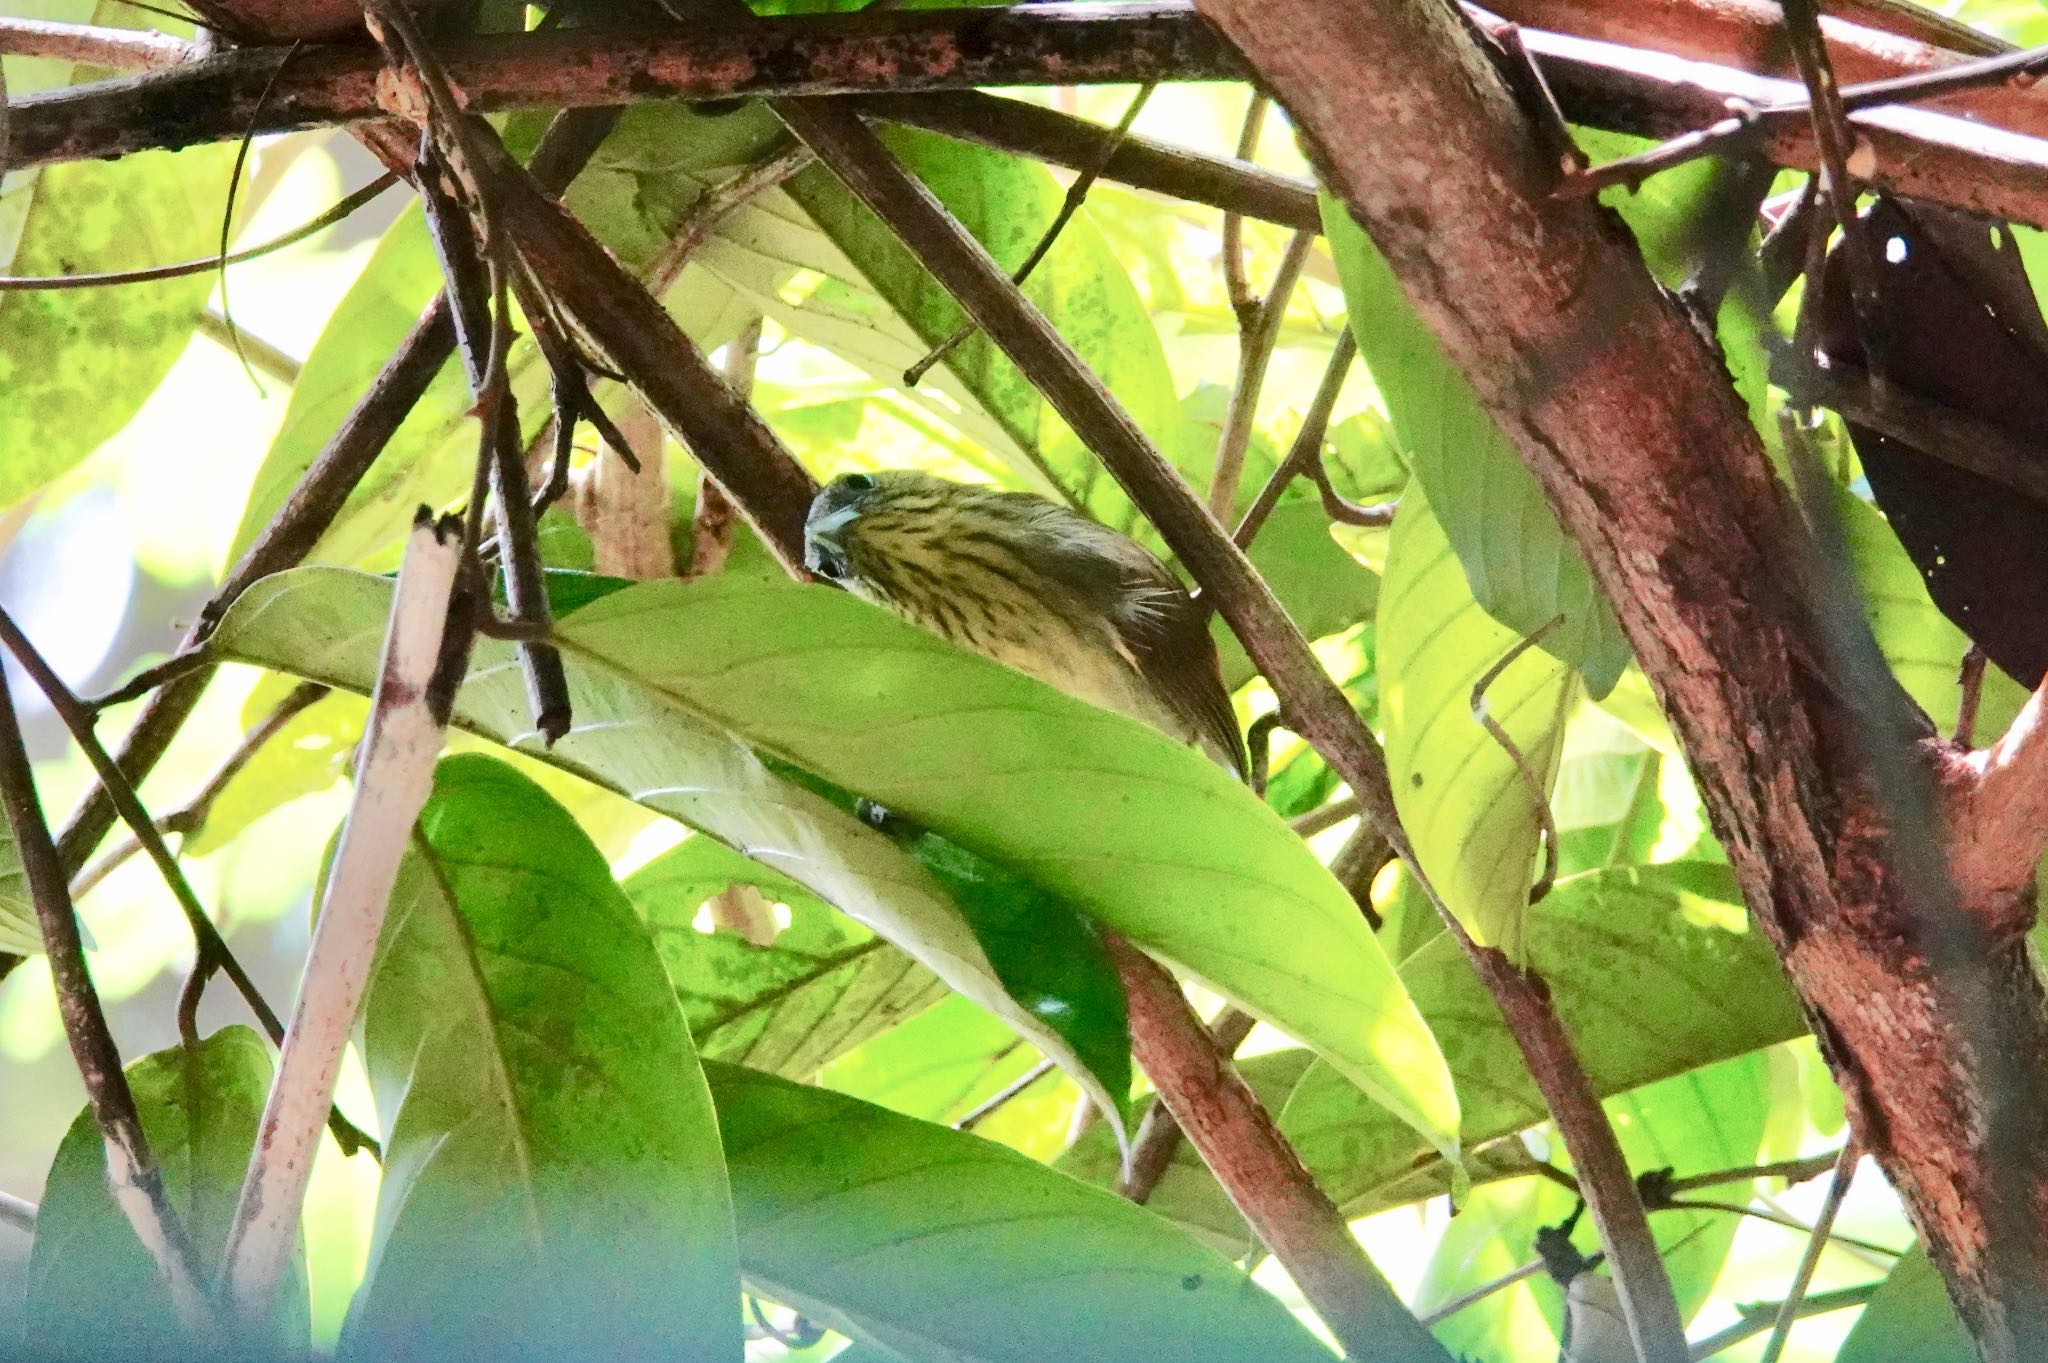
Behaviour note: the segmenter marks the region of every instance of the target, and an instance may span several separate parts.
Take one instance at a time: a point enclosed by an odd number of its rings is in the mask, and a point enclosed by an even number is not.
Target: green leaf
[[[1917,1246],[1895,1265],[1854,1325],[1837,1356],[1836,1363],[1974,1363],[1980,1355],[1956,1316],[1943,1283],[1923,1249]]]
[[[1249,556],[1306,637],[1318,640],[1374,618],[1382,586],[1379,576],[1343,549],[1332,536],[1330,520],[1315,497],[1288,499],[1277,505],[1250,549]],[[1226,686],[1234,691],[1257,671],[1233,633],[1220,617],[1212,622],[1212,635],[1218,644]]]
[[[896,842],[817,792],[772,770],[722,727],[675,703],[640,678],[573,651],[566,659],[574,721],[571,733],[549,749],[535,732],[515,652],[503,642],[481,640],[456,705],[458,725],[595,783],[702,831],[782,873],[905,950],[953,988],[999,1016],[1082,1083],[1105,1111],[1118,1112],[1124,1099],[1093,1074],[1056,1029],[1010,999],[982,947],[941,883]],[[374,677],[392,591],[388,579],[335,569],[307,569],[264,580],[244,594],[215,637],[224,653],[365,694]]]
[[[843,254],[851,278],[781,321],[798,335],[824,342],[864,367],[888,387],[899,385],[904,367],[960,326],[965,314],[907,247],[826,170],[816,167],[792,179],[787,189]],[[1181,410],[1156,327],[1144,303],[1084,209],[1069,222],[1023,289],[1141,426],[1200,483],[1213,466],[1213,445],[1181,439]],[[1141,526],[1135,508],[1090,452],[1008,359],[978,330],[944,362],[981,419],[961,428],[972,436],[993,425],[1003,438],[982,443],[1010,463],[1015,481],[1036,491],[1051,493],[1054,482],[1098,520],[1128,533]],[[912,129],[892,127],[881,131],[890,149],[1007,270],[1020,266],[1058,210],[1063,193],[1043,165]],[[871,337],[896,341],[888,350],[873,342],[857,350],[839,344],[857,317]],[[841,319],[835,337],[802,314],[818,304],[837,308]],[[906,322],[915,343],[902,345],[899,328]]]
[[[771,1295],[834,1328],[912,1358],[981,1363],[1125,1360],[1137,1346],[1146,1357],[1327,1363],[1331,1356],[1287,1311],[1228,1260],[1143,1210],[987,1141],[741,1068],[707,1065],[724,1135],[745,1273]]]
[[[10,506],[78,464],[130,420],[181,355],[215,279],[205,274],[110,288],[0,292],[0,418],[0,507]],[[43,276],[120,271],[201,256],[217,246],[232,148],[219,146],[48,166],[15,191],[28,198],[6,273]]]
[[[1534,1258],[1534,1229],[1561,1221],[1571,1210],[1570,1198],[1552,1185],[1528,1178],[1476,1189],[1463,1200],[1435,1248],[1412,1303],[1418,1313],[1434,1312],[1485,1283],[1502,1277]],[[1518,1282],[1454,1313],[1432,1328],[1437,1339],[1457,1358],[1484,1359],[1491,1363],[1552,1363],[1559,1359],[1557,1327],[1550,1316],[1560,1295],[1547,1279]]]
[[[229,845],[253,823],[293,800],[323,790],[344,778],[361,738],[369,707],[357,697],[329,694],[291,718],[225,785],[207,809],[205,822],[183,840],[179,850],[183,856],[203,856]],[[249,732],[264,723],[297,683],[286,679],[269,677],[254,687],[243,711],[243,724]]]
[[[62,1140],[48,1175],[27,1274],[24,1335],[39,1357],[180,1357],[189,1346],[156,1268],[110,1193],[103,1140],[90,1111],[80,1111]],[[270,1047],[254,1031],[237,1025],[212,1034],[192,1053],[179,1046],[144,1056],[126,1068],[146,1139],[162,1170],[165,1190],[203,1265],[219,1264],[271,1079]],[[296,1251],[272,1318],[271,1335],[281,1349],[304,1350],[309,1328],[303,1257]]]
[[[935,975],[867,928],[839,914],[791,880],[706,837],[694,837],[640,869],[623,886],[648,925],[682,1004],[700,1054],[806,1080],[829,1061],[934,1004],[947,993]],[[769,913],[772,940],[760,944],[727,925],[708,930],[694,925],[708,899],[748,889]],[[787,909],[788,923],[776,930],[772,910],[777,903]]]
[[[1558,525],[1538,484],[1409,302],[1381,255],[1340,204],[1324,195],[1323,221],[1344,287],[1352,328],[1416,480],[1429,495],[1480,605],[1518,635],[1532,634],[1561,613],[1565,621],[1546,636],[1541,647],[1574,666],[1595,698],[1608,692],[1629,660],[1629,646],[1577,549]]]
[[[605,598],[562,620],[556,637],[564,652],[633,679],[674,706],[882,805],[1027,878],[1173,961],[1324,1053],[1417,1128],[1443,1140],[1454,1123],[1455,1105],[1439,1055],[1355,905],[1284,823],[1214,764],[1136,721],[1088,705],[843,594],[788,583],[648,583]]]
[[[362,1051],[388,1140],[370,1268],[344,1334],[344,1352],[358,1358],[515,1347],[522,1356],[637,1354],[656,1338],[692,1358],[739,1356],[738,1271],[717,1121],[682,1016],[651,939],[595,848],[559,804],[499,760],[469,754],[444,760],[401,866],[362,1010]]]
[[[1567,717],[1577,693],[1571,669],[1537,647],[1525,650],[1485,685],[1484,710],[1507,733],[1526,764],[1526,771],[1474,713],[1474,688],[1522,643],[1518,635],[1480,608],[1419,480],[1405,494],[1396,517],[1385,582],[1385,614],[1377,629],[1379,683],[1387,758],[1395,802],[1427,878],[1475,939],[1523,960],[1530,891],[1542,837],[1541,808],[1555,777]]]
[[[1530,918],[1531,962],[1546,978],[1582,1063],[1599,1094],[1611,1095],[1798,1036],[1805,1027],[1769,945],[1748,929],[1739,894],[1726,866],[1699,862],[1594,872],[1564,881]],[[1451,1190],[1450,1170],[1424,1143],[1320,1061],[1303,1073],[1301,1053],[1279,1052],[1247,1059],[1241,1067],[1258,1092],[1289,1096],[1281,1107],[1281,1126],[1319,1182],[1349,1217],[1359,1217]],[[1440,1040],[1460,1089],[1467,1163],[1475,1182],[1526,1166],[1516,1145],[1488,1145],[1546,1119],[1544,1105],[1490,997],[1453,941],[1439,934],[1402,963],[1401,978]],[[1147,1205],[1177,1221],[1225,1237],[1239,1235],[1242,1224],[1217,1185],[1193,1164],[1170,1175]],[[1107,1141],[1090,1136],[1062,1167],[1105,1183],[1116,1176],[1115,1151]]]

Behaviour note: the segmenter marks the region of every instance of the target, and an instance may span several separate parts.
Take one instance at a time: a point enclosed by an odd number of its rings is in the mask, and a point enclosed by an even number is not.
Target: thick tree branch
[[[1746,897],[1811,1015],[1857,1128],[1899,1190],[1987,1359],[2016,1359],[2048,1326],[2038,1313],[2048,1262],[2039,1209],[2048,1201],[2048,1152],[2037,1132],[1997,1115],[2027,1096],[2003,1091],[1994,1079],[2048,1055],[2048,1006],[2018,943],[1992,943],[1966,983],[1950,977],[1945,936],[1974,929],[1900,868],[1890,808],[1854,687],[1840,687],[1805,591],[1809,558],[1756,431],[1681,309],[1648,277],[1632,240],[1608,214],[1553,197],[1556,171],[1513,98],[1460,23],[1422,0],[1360,5],[1304,0],[1282,27],[1251,0],[1204,0],[1203,9],[1241,45],[1313,144],[1325,180],[1370,232],[1417,307],[1539,481],[1612,603],[1677,732]],[[2020,1131],[2022,1139],[1990,1148],[1985,1132]],[[1996,1014],[1998,1035],[1981,1035],[1971,1021]]]
[[[1180,3],[1026,5],[946,11],[872,12],[761,21],[687,31],[562,30],[470,39],[439,48],[449,76],[475,114],[520,107],[588,107],[660,98],[716,100],[747,96],[881,93],[1094,82],[1241,78],[1243,70]],[[162,71],[20,99],[11,110],[7,163],[17,167],[304,128],[415,114],[374,47],[301,47],[287,64],[281,48],[249,48]]]
[[[159,33],[141,30],[10,17],[0,19],[0,54],[45,58],[122,71],[162,70],[189,62],[200,56],[200,49],[190,42]]]
[[[1943,765],[1951,871],[1964,902],[1977,906],[1991,928],[2023,931],[2032,920],[2034,875],[2048,844],[2048,681],[2033,693],[2005,733],[1990,748],[1952,755]]]

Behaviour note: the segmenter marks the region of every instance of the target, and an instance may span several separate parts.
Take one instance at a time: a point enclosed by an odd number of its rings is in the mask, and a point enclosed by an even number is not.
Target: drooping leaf
[[[1169,454],[1185,450],[1191,474],[1205,479],[1213,463],[1213,446],[1204,462],[1179,435],[1181,412],[1157,331],[1137,291],[1084,212],[1069,223],[1023,289],[1137,421]],[[1035,389],[985,335],[977,332],[945,361],[972,403],[1008,438],[990,449],[1011,461],[1019,484],[1046,493],[1054,481],[1096,518],[1127,533],[1139,527],[1135,512],[1119,487]],[[1008,270],[1022,263],[1058,210],[1062,194],[1046,168],[1016,157],[919,131],[892,127],[882,131],[891,150]],[[818,167],[791,180],[789,192],[840,249],[864,292],[908,326],[917,342],[871,372],[893,387],[905,366],[956,329],[965,314],[908,249],[827,171]],[[821,290],[820,302],[875,311],[854,287]],[[799,335],[811,334],[802,315],[784,321]]]
[[[0,382],[8,396],[0,411],[0,507],[12,505],[83,460],[133,416],[182,353],[214,280],[203,275],[114,288],[0,293]],[[23,192],[31,196],[7,267],[9,274],[39,276],[119,271],[203,255],[217,244],[220,208],[233,155],[227,147],[201,147],[178,153],[147,153],[115,161],[88,161],[45,167]]]
[[[1829,256],[1818,312],[1820,345],[1829,361],[1865,368],[1881,364],[1884,378],[1914,395],[1991,425],[2048,464],[2048,330],[2012,238],[1985,220],[1941,206],[1881,196],[1864,217],[1864,236],[1878,247],[1874,290],[1885,338],[1874,362],[1851,297],[1849,257],[1839,245]],[[1970,451],[1924,448],[1853,421],[1846,423],[1876,501],[1924,579],[1933,602],[2002,669],[2030,688],[2048,671],[2048,504],[1956,463]]]
[[[1837,1363],[1974,1363],[1980,1355],[1955,1314],[1943,1282],[1922,1248],[1918,1247],[1900,1259],[1864,1309],[1837,1356]]]
[[[1597,1091],[1608,1096],[1798,1036],[1804,1026],[1769,944],[1743,928],[1741,901],[1728,868],[1716,863],[1673,863],[1590,873],[1562,882],[1530,921],[1530,959],[1549,984],[1580,1059]],[[1349,1217],[1358,1217],[1450,1190],[1449,1170],[1419,1140],[1324,1063],[1304,1069],[1301,1052],[1276,1052],[1242,1062],[1255,1090],[1270,1084],[1286,1095],[1281,1126],[1320,1183]],[[1402,979],[1443,1045],[1460,1090],[1467,1161],[1474,1182],[1499,1176],[1488,1143],[1544,1120],[1544,1106],[1492,1001],[1454,942],[1439,934],[1402,963]],[[1216,1184],[1191,1156],[1168,1175],[1147,1205],[1177,1221],[1226,1237],[1241,1235],[1241,1223]],[[1062,1165],[1094,1182],[1115,1178],[1114,1147],[1086,1137]],[[1510,1147],[1505,1167],[1515,1167],[1521,1152]]]
[[[1577,696],[1571,669],[1537,647],[1524,650],[1487,682],[1479,704],[1509,736],[1522,762],[1475,715],[1475,689],[1515,651],[1521,638],[1481,608],[1418,480],[1404,495],[1395,524],[1384,589],[1384,617],[1377,626],[1379,682],[1389,770],[1396,806],[1427,878],[1476,939],[1522,959],[1530,893],[1542,832],[1541,812],[1556,771],[1568,714]]]
[[[1281,821],[1212,763],[1141,724],[1082,703],[842,594],[778,583],[650,583],[606,598],[563,620],[557,634],[564,651],[633,678],[665,699],[1007,867],[1174,961],[1321,1051],[1421,1130],[1442,1136],[1454,1107],[1437,1053],[1352,901]]]
[[[1340,204],[1324,196],[1324,225],[1344,286],[1351,325],[1410,469],[1433,504],[1470,583],[1471,593],[1487,611],[1518,635],[1532,634],[1561,614],[1564,622],[1545,636],[1542,648],[1573,665],[1595,698],[1608,692],[1629,660],[1630,648],[1575,545],[1565,537],[1536,482],[1408,300],[1379,252]]]
[[[104,1143],[91,1112],[80,1111],[57,1150],[39,1210],[24,1303],[25,1340],[38,1357],[179,1357],[195,1346],[183,1336],[174,1307],[151,1259],[110,1193]],[[273,1061],[266,1042],[253,1031],[236,1025],[212,1034],[191,1053],[178,1046],[138,1058],[126,1071],[151,1151],[161,1167],[166,1192],[203,1266],[220,1262],[270,1082]],[[295,1251],[271,1320],[270,1336],[282,1349],[304,1349],[309,1331],[304,1259]]]
[[[1081,1082],[1105,1112],[1119,1112],[1128,1099],[1092,1072],[1055,1026],[1011,1000],[971,928],[938,880],[892,839],[811,788],[770,769],[745,744],[636,677],[575,653],[566,660],[575,725],[561,741],[547,748],[535,733],[516,656],[508,645],[480,640],[455,708],[457,725],[589,780],[708,834],[795,881],[906,951],[954,989],[996,1014]],[[373,680],[392,587],[386,579],[332,569],[306,570],[262,581],[243,596],[215,636],[226,654],[365,693]],[[603,596],[605,579],[581,579],[585,600]]]
[[[1143,1210],[988,1141],[747,1070],[707,1064],[726,1144],[744,1271],[771,1295],[823,1323],[911,1358],[980,1363],[1122,1360],[1134,1354],[1232,1363],[1327,1362],[1331,1355],[1288,1312],[1225,1258]]]
[[[444,760],[401,866],[362,1010],[362,1050],[387,1139],[372,1264],[344,1334],[344,1354],[366,1360],[419,1351],[503,1357],[638,1355],[655,1339],[689,1357],[739,1357],[738,1273],[718,1126],[681,1011],[650,937],[594,847],[561,807],[505,764],[478,754]]]
[[[649,927],[684,1009],[700,1055],[805,1080],[832,1059],[937,1002],[946,992],[936,976],[867,928],[839,914],[791,880],[709,838],[696,837],[652,862],[624,881],[624,888]],[[695,926],[710,896],[749,889],[770,912],[771,940],[756,943],[731,926]],[[772,909],[784,905],[789,922],[777,927]]]

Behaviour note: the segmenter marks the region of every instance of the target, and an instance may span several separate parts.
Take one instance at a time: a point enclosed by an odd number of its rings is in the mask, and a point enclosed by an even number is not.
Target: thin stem
[[[117,286],[146,283],[204,273],[265,256],[298,243],[348,218],[397,183],[397,175],[386,172],[332,205],[316,217],[268,241],[224,255],[217,253],[172,264],[113,272],[51,276],[0,276],[0,291],[46,291]]]
[[[1004,1088],[952,1124],[955,1130],[971,1131],[1057,1068],[1051,1060],[1041,1060]]]
[[[4,1224],[31,1235],[35,1232],[38,1209],[35,1203],[0,1191],[0,1224]]]
[[[1863,1152],[1858,1141],[1853,1138],[1848,1141],[1839,1155],[1833,1180],[1797,1269],[1792,1286],[1778,1313],[1760,1363],[1776,1363],[1781,1355],[1822,1253],[1832,1232],[1832,1228]]]
[[[1184,1135],[1168,1103],[1155,1099],[1133,1138],[1128,1167],[1119,1180],[1116,1192],[1139,1205],[1146,1203],[1170,1167]],[[1217,1056],[1228,1060],[1242,1044],[1256,1024],[1256,1019],[1233,1006],[1225,1008],[1208,1027]]]
[[[203,1330],[207,1315],[196,1256],[188,1235],[171,1207],[91,975],[61,862],[45,821],[9,688],[0,679],[0,795],[44,943],[66,1036],[105,1146],[109,1185],[115,1200],[154,1261],[187,1328]]]
[[[1356,341],[1348,325],[1339,331],[1320,383],[1289,450],[1234,531],[1233,539],[1240,549],[1248,549],[1289,484],[1296,477],[1321,468],[1322,449],[1341,389],[1356,355]],[[1318,478],[1319,488],[1327,486],[1327,478]]]
[[[1433,1327],[1452,1316],[1519,1282],[1543,1274],[1546,1264],[1538,1258],[1450,1300],[1418,1316],[1423,1325]]]
[[[1257,304],[1251,292],[1247,276],[1242,237],[1243,218],[1234,212],[1227,212],[1222,223],[1221,255],[1227,298],[1242,330],[1248,327]],[[1253,160],[1267,110],[1270,106],[1270,95],[1255,89],[1248,104],[1235,152],[1237,161],[1249,163]]]
[[[1095,164],[1088,167],[1069,185],[1060,206],[1036,243],[1012,275],[1012,282],[1020,286],[1028,280],[1080,208],[1108,162],[1113,157],[1156,87],[1147,82],[1134,95]],[[905,387],[914,387],[926,374],[973,334],[975,328],[971,318],[907,369],[902,377]]]
[[[1226,410],[1209,491],[1211,513],[1226,523],[1234,508],[1259,399],[1289,301],[1317,238],[1314,233],[1300,232],[1289,243],[1265,300],[1242,316],[1239,372]]]
[[[1290,821],[1290,828],[1300,837],[1308,839],[1359,815],[1362,807],[1356,797],[1347,795],[1327,803]]]
[[[1692,1363],[1702,1363],[1773,1327],[1780,1310],[1779,1303],[1743,1306],[1741,1320],[1692,1346]],[[1882,1280],[1807,1296],[1799,1303],[1796,1315],[1800,1318],[1866,1305],[1882,1285]]]
[[[0,608],[0,642],[38,686],[85,755],[121,817],[156,867],[180,908],[193,935],[199,964],[194,971],[202,981],[215,965],[225,973],[275,1045],[283,1040],[283,1025],[214,924],[135,789],[95,733],[90,711],[67,687],[6,611]],[[336,1110],[329,1117],[338,1141],[348,1153],[374,1143]]]

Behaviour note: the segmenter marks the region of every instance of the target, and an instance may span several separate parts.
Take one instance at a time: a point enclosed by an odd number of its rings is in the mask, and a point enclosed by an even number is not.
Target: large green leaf
[[[1000,1017],[1083,1084],[1104,1111],[1119,1112],[1128,1097],[1095,1076],[1055,1026],[1011,1000],[982,946],[939,880],[894,840],[808,787],[770,770],[749,748],[632,675],[575,652],[566,659],[575,724],[569,734],[549,749],[535,732],[516,656],[510,645],[480,640],[454,718],[461,727],[590,780],[706,833],[782,873],[911,954],[951,987]],[[216,637],[224,653],[363,693],[373,680],[392,587],[386,579],[335,569],[307,569],[259,582],[238,602]]]
[[[676,706],[895,811],[1080,906],[1319,1050],[1417,1128],[1443,1140],[1454,1123],[1455,1104],[1439,1054],[1352,900],[1279,819],[1215,765],[1136,721],[1087,705],[840,593],[787,583],[648,583],[608,596],[561,621],[557,638],[564,651],[631,678]]]
[[[1591,873],[1563,881],[1530,920],[1530,960],[1547,980],[1580,1059],[1598,1092],[1611,1095],[1795,1037],[1805,1027],[1768,944],[1745,928],[1740,896],[1728,869],[1716,863],[1674,863]],[[1347,1215],[1357,1217],[1451,1190],[1450,1170],[1418,1139],[1325,1063],[1304,1068],[1300,1052],[1253,1057],[1241,1066],[1257,1090],[1287,1094],[1281,1125],[1311,1170]],[[1496,1007],[1455,943],[1440,934],[1402,963],[1401,977],[1443,1046],[1458,1085],[1472,1177],[1481,1181],[1521,1162],[1510,1141],[1504,1162],[1486,1144],[1545,1120],[1545,1108]],[[1216,1184],[1191,1156],[1171,1171],[1147,1205],[1183,1223],[1226,1237],[1239,1235],[1241,1223]],[[1096,1182],[1116,1176],[1114,1146],[1092,1135],[1079,1144],[1065,1167]]]
[[[1975,1363],[1979,1354],[1957,1318],[1944,1285],[1923,1249],[1917,1246],[1895,1265],[1861,1314],[1837,1357],[1837,1363]]]
[[[1474,713],[1474,689],[1518,647],[1520,637],[1481,609],[1418,479],[1403,496],[1389,550],[1381,621],[1377,627],[1379,687],[1394,800],[1426,877],[1475,939],[1522,960],[1535,862],[1542,837],[1541,809],[1549,794],[1577,687],[1571,669],[1537,647],[1526,649],[1486,684],[1481,702],[1485,713],[1509,735],[1522,765]]]
[[[371,1266],[344,1333],[345,1352],[359,1358],[481,1350],[485,1356],[640,1355],[655,1338],[689,1358],[739,1357],[738,1272],[717,1122],[680,1009],[648,932],[573,819],[532,782],[493,758],[470,754],[444,760],[401,866],[362,1010],[362,1050],[387,1138]]]
[[[1190,476],[1205,480],[1213,464],[1213,445],[1182,439],[1180,406],[1155,326],[1138,293],[1084,211],[1069,222],[1023,289],[1137,421],[1168,453],[1184,456]],[[873,334],[888,326],[876,313],[876,301],[909,327],[918,342],[887,371],[876,365],[876,377],[894,386],[907,362],[952,333],[965,318],[959,307],[910,250],[827,171],[819,167],[792,179],[788,191],[839,248],[855,279],[813,295],[817,304],[840,311],[842,329],[859,318]],[[1098,519],[1127,532],[1138,526],[1135,509],[1100,464],[1017,369],[983,334],[977,332],[945,362],[974,404],[1008,438],[994,450],[1013,461],[1021,484],[1045,492],[1047,474]],[[1022,263],[1058,210],[1063,193],[1043,165],[921,131],[891,127],[881,133],[893,152],[1006,269]],[[785,321],[798,335],[810,334],[810,322],[801,316]]]
[[[1577,549],[1560,529],[1539,486],[1407,298],[1382,256],[1340,203],[1324,195],[1323,221],[1344,287],[1351,325],[1414,476],[1429,495],[1480,605],[1518,635],[1532,634],[1561,614],[1565,621],[1544,637],[1543,648],[1574,665],[1595,697],[1606,694],[1631,656],[1626,640]]]
[[[1324,1363],[1332,1356],[1283,1307],[1222,1256],[1141,1209],[980,1138],[884,1111],[846,1097],[716,1063],[707,1066],[726,1146],[745,1274],[770,1294],[821,1322],[914,1359],[983,1363],[1106,1362],[1136,1357]]]
[[[24,1303],[26,1340],[39,1357],[180,1357],[189,1347],[157,1270],[110,1193],[103,1140],[90,1111],[80,1111],[59,1146],[40,1205]],[[203,1265],[219,1263],[270,1083],[272,1060],[265,1040],[245,1027],[228,1027],[203,1040],[195,1052],[178,1047],[146,1055],[126,1068],[149,1146],[161,1166],[166,1193]],[[304,1349],[309,1329],[303,1258],[295,1254],[274,1314],[274,1338],[283,1349]]]
[[[79,463],[132,418],[184,350],[214,279],[205,274],[122,287],[0,293],[0,426],[0,507],[11,505]],[[7,273],[40,276],[118,271],[202,256],[217,246],[232,148],[210,146],[174,153],[148,152],[116,161],[89,161],[50,166],[18,182],[11,192],[25,197]]]
[[[685,1010],[700,1054],[806,1080],[832,1059],[937,1002],[947,992],[935,975],[867,928],[841,915],[787,878],[709,838],[695,837],[645,866],[623,882],[630,899],[646,920]],[[769,912],[771,939],[761,943],[728,926],[696,926],[701,910],[712,896],[751,890]],[[787,910],[787,925],[774,926],[773,906]]]

